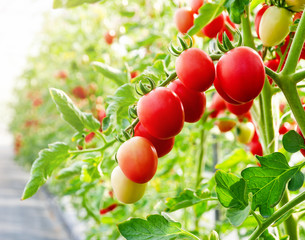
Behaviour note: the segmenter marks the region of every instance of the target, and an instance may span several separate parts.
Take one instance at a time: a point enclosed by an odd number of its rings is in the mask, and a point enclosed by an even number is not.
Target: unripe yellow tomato
[[[255,132],[255,128],[253,123],[249,122],[245,123],[241,123],[237,125],[236,130],[237,136],[237,140],[241,143],[246,144],[250,143],[253,137]]]
[[[292,19],[293,13],[290,11],[284,8],[280,8],[275,6],[270,6],[264,13],[261,19],[259,27],[259,32],[260,38],[263,43],[264,46],[269,47],[275,46],[283,42],[287,35],[289,34],[290,30],[289,28],[293,21]]]
[[[113,171],[111,175],[111,184],[115,195],[118,200],[123,203],[128,204],[134,203],[141,199],[144,195],[147,183],[141,184],[140,184],[133,182],[126,177],[118,165]]]

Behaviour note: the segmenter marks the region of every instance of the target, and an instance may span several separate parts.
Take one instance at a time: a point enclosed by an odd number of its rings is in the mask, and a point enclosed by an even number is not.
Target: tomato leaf
[[[222,5],[223,5],[224,0],[221,0],[218,4],[212,3],[206,3],[199,9],[199,13],[198,17],[194,20],[194,25],[188,30],[188,34],[191,36],[195,34],[200,31],[200,30],[214,19],[219,15],[221,14],[221,13],[224,9]]]
[[[125,69],[124,71],[114,68],[103,63],[101,62],[95,61],[91,63],[95,68],[95,69],[106,77],[112,80],[119,86],[120,86],[128,82],[129,78],[128,76],[128,72],[125,67]]]
[[[109,121],[104,126],[104,120],[103,123],[103,131],[106,131],[106,133],[110,131],[111,127],[115,127],[119,132],[122,128],[123,120],[129,119],[128,118],[128,109],[130,105],[134,104],[137,100],[135,96],[135,92],[134,87],[130,84],[125,84],[120,87],[117,90],[113,96],[110,96],[106,98],[106,102],[108,106],[106,110],[106,116],[107,116],[105,121]]]
[[[225,0],[224,6],[225,6],[229,13],[230,17],[230,18],[234,23],[239,24],[241,23],[241,15],[243,14],[245,7],[249,5],[250,1],[248,0]]]
[[[237,226],[243,223],[248,216],[250,211],[250,209],[247,198],[246,191],[246,183],[244,179],[238,177],[231,173],[227,173],[222,170],[218,170],[215,175],[216,185],[216,191],[219,201],[224,207],[228,208],[226,215],[232,225]]]
[[[177,197],[171,198],[167,198],[166,204],[167,208],[164,210],[167,212],[172,212],[177,210],[180,209],[189,207],[205,201],[208,201],[210,196],[210,193],[208,193],[200,191],[195,191],[190,189],[186,189],[180,193]]]
[[[70,165],[69,167],[61,169],[56,176],[57,179],[64,179],[81,173],[82,167],[85,163],[81,161],[80,162],[76,162]]]
[[[63,8],[70,8],[78,6],[83,4],[84,3],[94,3],[102,0],[54,0],[53,3],[53,7],[54,9]]]
[[[75,129],[80,132],[82,132],[85,128],[91,131],[95,131],[99,130],[100,126],[100,125],[99,121],[95,118],[94,118],[92,114],[82,112],[77,108],[69,97],[62,91],[54,88],[50,88],[50,93],[55,104],[63,119],[68,123]]]
[[[300,150],[301,149],[305,148],[304,140],[296,131],[292,130],[288,131],[283,137],[282,142],[283,140],[283,146],[287,152],[294,153]]]
[[[70,155],[68,151],[69,147],[65,143],[58,142],[50,144],[48,149],[41,150],[39,153],[39,156],[34,162],[31,169],[31,175],[29,180],[26,185],[22,196],[22,200],[26,199],[34,195],[38,190],[46,181],[51,175],[54,169],[59,166],[62,162],[66,161]]]
[[[146,239],[163,240],[171,240],[176,239],[179,237],[189,237],[185,233],[185,231],[181,229],[181,224],[173,221],[161,215],[149,215],[146,220],[138,218],[132,218],[124,222],[118,224],[118,228],[123,237],[124,237],[128,240],[142,240]]]
[[[304,181],[304,174],[300,171],[296,173],[291,179],[288,184],[288,189],[291,191],[296,191],[300,189],[303,185]]]
[[[272,208],[279,202],[284,192],[287,183],[299,170],[303,166],[290,167],[284,155],[278,152],[276,152],[262,157],[256,156],[259,161],[260,161],[261,167],[250,167],[243,170],[241,174],[247,183],[248,193],[252,193],[253,197],[252,205],[252,209],[255,210],[258,206],[262,216],[267,217],[273,212]]]
[[[163,60],[156,60],[152,66],[148,66],[140,75],[133,79],[132,78],[132,82],[138,82],[142,80],[145,80],[147,77],[150,78],[156,82],[161,81],[164,79],[165,73],[164,73],[166,68],[165,65],[165,61]]]

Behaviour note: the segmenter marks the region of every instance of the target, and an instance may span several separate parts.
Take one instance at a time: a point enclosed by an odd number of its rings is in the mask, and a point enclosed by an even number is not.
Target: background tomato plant
[[[41,47],[36,56],[29,57],[28,66],[18,81],[16,88],[16,100],[12,105],[16,115],[10,127],[15,137],[16,160],[29,168],[34,161],[31,177],[23,195],[23,199],[30,198],[49,177],[47,188],[61,199],[67,199],[74,208],[76,213],[86,226],[85,239],[118,239],[121,234],[128,239],[136,239],[130,229],[138,229],[142,226],[149,226],[152,233],[172,233],[176,237],[183,237],[207,239],[213,229],[224,239],[242,239],[261,234],[264,239],[283,236],[287,234],[296,239],[291,215],[281,215],[276,227],[265,231],[277,215],[273,215],[274,206],[278,203],[287,184],[292,195],[297,195],[303,183],[301,169],[302,159],[300,154],[296,146],[281,147],[286,137],[286,143],[297,140],[298,148],[305,142],[292,132],[288,132],[285,138],[277,133],[284,122],[293,124],[301,119],[299,98],[296,100],[281,79],[281,75],[266,69],[273,81],[265,81],[263,91],[263,76],[255,86],[255,94],[248,99],[248,93],[239,101],[248,102],[247,106],[238,106],[229,96],[230,106],[217,94],[215,88],[222,98],[221,85],[209,87],[220,79],[214,80],[212,60],[216,63],[225,52],[230,55],[233,48],[241,44],[258,50],[267,62],[283,54],[278,48],[266,49],[258,38],[250,37],[255,13],[261,8],[260,1],[246,2],[230,5],[227,0],[203,4],[193,22],[182,23],[180,17],[177,21],[177,11],[191,6],[186,1],[90,1],[86,0],[72,1],[54,0],[54,8],[67,8],[55,18],[47,18],[42,39],[36,41]],[[157,173],[147,185],[145,194],[141,200],[131,205],[122,205],[114,195],[110,181],[112,171],[117,166],[115,154],[130,132],[122,130],[137,126],[135,105],[141,97],[136,92],[148,88],[151,81],[160,86],[174,80],[184,68],[186,63],[176,63],[176,58],[168,52],[168,48],[181,57],[190,52],[200,50],[184,50],[185,45],[190,44],[190,39],[176,38],[178,31],[190,33],[194,46],[209,54],[209,77],[204,84],[207,108],[197,123],[185,123],[182,132],[175,137],[173,150],[158,160]],[[274,198],[268,207],[257,199],[262,195],[249,196],[245,191],[245,184],[254,192],[255,185],[264,181],[250,182],[250,178],[259,172],[264,175],[274,167],[269,160],[279,161],[284,167],[275,174],[294,172],[289,178],[280,181],[277,192],[272,192]],[[196,33],[219,16],[225,17],[225,24],[213,40]],[[300,239],[305,238],[305,233],[302,218],[304,212],[302,204],[292,210],[299,218]],[[226,198],[220,193],[233,191],[236,186],[239,198]],[[299,74],[293,78],[301,80],[304,76],[302,59],[297,66]],[[251,125],[251,132],[241,138],[241,126]],[[195,12],[202,1],[191,1]],[[256,59],[263,70],[263,62],[255,52]],[[234,70],[247,62],[241,58]],[[302,86],[298,86],[299,95],[303,96]],[[268,226],[261,220],[265,216],[267,223],[273,220]],[[242,36],[234,30],[243,28]],[[245,86],[251,92],[251,81]],[[263,155],[267,157],[255,158],[253,154]],[[163,228],[158,230],[154,225],[161,224]],[[259,94],[252,106],[250,101]],[[242,87],[242,79],[235,88]],[[250,68],[241,73],[246,76]],[[188,14],[194,17],[194,13],[188,10]],[[216,44],[220,36],[225,37]],[[227,82],[226,91],[231,87]],[[206,66],[198,66],[199,71]],[[291,160],[289,166],[286,159]],[[293,214],[290,208],[288,214]]]

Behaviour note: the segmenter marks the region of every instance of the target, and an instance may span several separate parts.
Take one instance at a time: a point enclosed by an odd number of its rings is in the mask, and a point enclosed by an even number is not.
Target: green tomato
[[[118,200],[123,203],[127,204],[134,203],[141,199],[144,194],[146,187],[147,183],[141,184],[136,183],[130,180],[126,177],[118,165],[113,171],[111,175],[111,184],[115,195]]]
[[[237,125],[236,130],[237,136],[237,140],[241,143],[246,144],[250,143],[253,137],[255,132],[255,128],[253,123],[249,122],[245,123],[241,123]]]
[[[285,1],[289,9],[296,12],[299,12],[303,10],[305,6],[305,0],[287,0]]]
[[[287,35],[289,34],[290,30],[289,28],[292,23],[292,19],[293,13],[287,10],[288,9],[280,8],[275,6],[271,6],[266,10],[261,19],[261,21],[259,27],[259,34],[264,46],[270,47],[275,46],[283,42]]]

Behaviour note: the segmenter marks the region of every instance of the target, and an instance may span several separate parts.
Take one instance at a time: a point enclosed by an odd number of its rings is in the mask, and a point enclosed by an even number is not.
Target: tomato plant
[[[254,123],[248,122],[246,123],[239,123],[236,127],[236,134],[237,140],[241,143],[246,144],[250,143],[253,137],[255,132],[255,128],[253,124]]]

